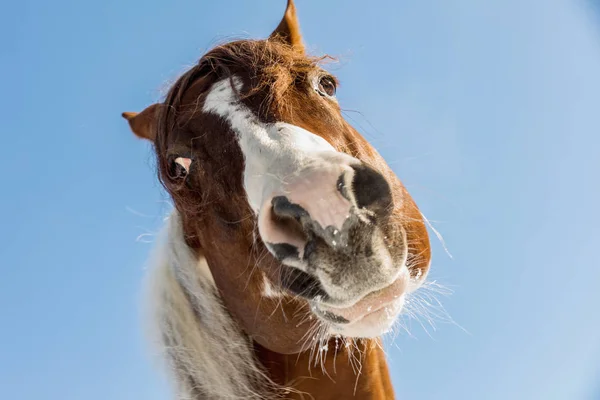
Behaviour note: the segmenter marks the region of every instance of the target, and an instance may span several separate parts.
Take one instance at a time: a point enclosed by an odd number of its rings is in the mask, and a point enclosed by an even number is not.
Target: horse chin
[[[401,297],[379,309],[368,313],[359,319],[347,324],[333,324],[330,329],[332,334],[355,338],[376,338],[391,331],[403,309],[405,296],[403,294]]]
[[[331,335],[339,335],[356,338],[375,338],[390,331],[394,325],[403,308],[410,281],[410,275],[407,268],[403,267],[398,277],[389,285],[382,289],[371,292],[348,307],[338,307],[318,302],[312,302],[312,311],[320,320],[328,324]]]

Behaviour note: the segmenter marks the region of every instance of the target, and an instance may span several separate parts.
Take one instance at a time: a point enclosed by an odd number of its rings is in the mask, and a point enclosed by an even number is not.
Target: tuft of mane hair
[[[176,383],[175,391],[179,400],[213,399],[218,400],[243,399],[268,399],[279,398],[286,391],[271,381],[255,358],[251,340],[238,326],[225,308],[220,298],[211,273],[204,257],[193,254],[186,244],[179,214],[172,210],[161,233],[148,280],[149,312],[152,342],[158,349]]]

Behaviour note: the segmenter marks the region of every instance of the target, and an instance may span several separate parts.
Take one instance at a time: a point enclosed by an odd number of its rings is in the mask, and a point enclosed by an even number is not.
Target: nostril
[[[291,203],[285,196],[278,196],[273,198],[271,204],[272,204],[271,223],[275,226],[282,232],[287,232],[288,235],[305,240],[305,234],[300,219],[309,215],[301,206]]]
[[[279,199],[275,198],[270,202],[265,203],[259,215],[258,228],[262,239],[267,246],[279,261],[287,260],[298,259],[303,259],[304,247],[307,240],[297,216],[299,212],[297,208],[283,197]]]
[[[308,214],[306,210],[297,204],[291,203],[287,197],[283,196],[276,196],[271,201],[273,209],[273,213],[276,217],[283,218],[290,218],[298,221],[301,217],[308,216]]]
[[[392,202],[392,195],[390,187],[383,175],[374,169],[363,164],[353,165],[354,173],[352,184],[352,189],[358,208],[366,208],[376,212],[388,209]]]

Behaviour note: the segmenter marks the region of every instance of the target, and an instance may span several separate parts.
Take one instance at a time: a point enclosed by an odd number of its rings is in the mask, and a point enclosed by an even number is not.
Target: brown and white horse
[[[267,399],[271,398],[358,399],[393,399],[394,393],[379,336],[390,330],[404,307],[405,298],[420,286],[428,273],[430,258],[429,240],[421,213],[397,177],[374,148],[343,119],[336,96],[336,79],[320,67],[320,59],[305,54],[294,5],[290,0],[281,23],[267,40],[240,40],[215,47],[177,80],[162,103],[152,105],[139,113],[123,113],[135,134],[154,143],[160,180],[174,201],[174,209],[166,225],[152,274],[152,309],[160,343],[172,370],[178,399]]]

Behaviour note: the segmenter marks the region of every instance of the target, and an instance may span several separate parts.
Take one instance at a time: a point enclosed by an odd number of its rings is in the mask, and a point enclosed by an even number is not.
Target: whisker
[[[427,218],[421,212],[421,215],[423,219],[434,233],[442,245],[443,248],[447,255],[452,259],[453,257],[451,253],[450,253],[442,236],[433,226]]]

